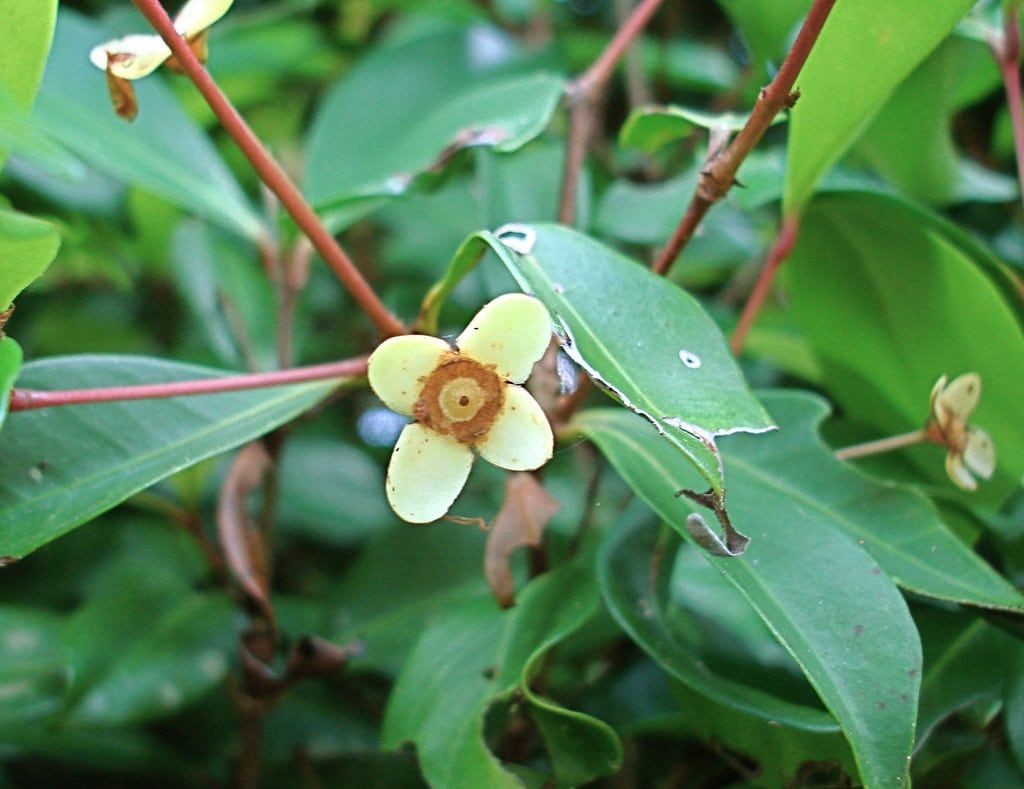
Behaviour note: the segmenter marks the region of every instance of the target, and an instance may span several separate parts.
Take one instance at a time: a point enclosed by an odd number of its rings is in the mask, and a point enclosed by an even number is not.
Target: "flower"
[[[951,480],[961,488],[972,491],[976,489],[977,483],[973,475],[987,480],[993,475],[996,462],[994,445],[991,438],[985,431],[968,425],[968,419],[979,401],[981,392],[981,377],[974,372],[964,374],[947,383],[947,376],[941,376],[934,386],[930,398],[930,415],[925,431],[928,439],[947,446],[946,470]]]
[[[506,294],[483,306],[456,340],[457,350],[439,338],[421,335],[398,336],[387,340],[374,351],[368,362],[369,386],[390,409],[416,419],[404,427],[393,451],[388,468],[386,490],[389,503],[399,517],[413,523],[428,523],[444,516],[464,486],[474,460],[474,450],[490,463],[515,472],[537,469],[552,457],[553,439],[551,428],[537,401],[521,386],[547,347],[551,336],[550,316],[538,299],[520,294]]]
[[[131,121],[138,112],[134,92],[129,82],[146,76],[165,63],[171,68],[177,68],[177,63],[165,41],[157,34],[134,34],[108,41],[93,48],[90,53],[90,61],[98,68],[105,71],[113,105],[117,113]],[[200,61],[206,61],[206,30],[229,10],[234,0],[188,0],[174,19],[175,28],[186,40]]]

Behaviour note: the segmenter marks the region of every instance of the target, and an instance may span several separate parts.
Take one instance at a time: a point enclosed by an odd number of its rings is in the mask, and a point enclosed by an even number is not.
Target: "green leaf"
[[[0,209],[0,260],[4,261],[0,274],[0,311],[6,308],[22,290],[43,274],[56,255],[61,240],[56,227],[51,223],[23,214]]]
[[[254,239],[263,234],[262,223],[208,137],[184,112],[179,102],[156,74],[134,83],[140,110],[134,123],[127,123],[112,111],[104,74],[88,62],[90,48],[112,37],[112,32],[64,7],[59,14],[54,44],[38,97],[36,116],[41,127],[90,166],[119,180],[148,189],[175,204],[192,211],[233,232]]]
[[[23,357],[20,346],[10,337],[1,337],[0,342],[0,426],[2,426],[7,416],[10,390],[20,371]]]
[[[0,438],[0,555],[21,557],[110,508],[149,485],[199,461],[242,444],[295,417],[322,399],[339,383],[335,380],[200,396],[62,407],[20,413],[9,419]],[[26,364],[18,381],[20,387],[44,389],[83,388],[205,378],[220,374],[210,369],[143,357],[86,355],[50,359]]]
[[[382,734],[383,747],[394,748],[409,740],[415,743],[423,775],[435,786],[521,787],[520,783],[487,748],[484,739],[484,716],[493,702],[508,701],[516,690],[526,693],[531,676],[549,649],[579,628],[595,611],[596,591],[583,570],[573,564],[534,579],[522,592],[514,609],[502,611],[488,594],[447,611],[427,627],[402,671],[388,704]],[[622,760],[620,746],[613,732],[597,719],[564,710],[550,702],[538,702],[531,692],[533,713],[539,711],[538,725],[549,740],[549,748],[586,745],[591,752],[552,756],[558,783],[581,783],[615,771]]]
[[[839,160],[902,81],[952,30],[973,4],[975,0],[906,0],[896,3],[886,0],[862,0],[854,3],[836,3],[800,74],[796,85],[802,96],[792,111],[789,129],[788,162],[784,199],[784,212],[800,212],[810,198],[818,181],[833,164]]]
[[[60,709],[67,684],[67,675],[64,667],[59,618],[46,610],[17,606],[0,606],[0,721],[5,729],[50,716]]]
[[[810,0],[719,0],[719,3],[743,34],[744,43],[751,49],[755,60],[781,62],[788,49],[787,43],[810,5]]]
[[[0,25],[13,37],[8,46],[0,47],[0,95],[10,96],[16,105],[26,110],[32,106],[50,47],[56,18],[57,0],[4,0],[0,10]],[[0,149],[0,166],[2,166],[5,152]]]
[[[202,697],[224,679],[234,655],[241,617],[228,597],[194,594],[151,624],[151,629],[127,648],[70,713],[69,724],[75,726],[108,726],[142,722],[172,715],[188,704]]]
[[[853,750],[863,782],[868,786],[891,787],[905,785],[914,729],[921,663],[920,645],[912,619],[899,592],[870,556],[837,526],[796,502],[773,518],[760,495],[747,495],[743,481],[733,486],[729,506],[736,524],[754,535],[749,547],[741,557],[706,556],[743,594],[795,660],[841,726]],[[662,518],[689,537],[681,523],[694,506],[675,494],[691,482],[668,443],[660,440],[637,419],[622,411],[601,409],[578,414],[575,424],[594,439],[602,452],[634,491]],[[769,437],[731,438],[730,442],[756,446]]]
[[[639,107],[631,112],[620,133],[619,140],[622,145],[636,148],[651,155],[666,145],[688,136],[695,127],[711,130],[738,131],[746,124],[749,115],[740,113],[710,113],[676,105]],[[785,121],[785,116],[781,115],[772,120],[772,125]]]
[[[783,698],[757,685],[757,670],[750,670],[751,681],[738,681],[715,671],[702,654],[702,646],[691,634],[693,625],[680,623],[679,605],[672,597],[670,586],[673,565],[680,547],[678,537],[659,536],[659,529],[640,520],[609,530],[602,545],[598,567],[598,578],[605,601],[614,618],[632,639],[672,676],[707,699],[758,718],[806,731],[835,732],[840,730],[833,717],[823,710]],[[717,600],[711,617],[721,608]]]
[[[54,176],[65,184],[83,185],[87,178],[87,170],[79,160],[54,141],[42,130],[29,109],[24,107],[6,85],[0,82],[0,164],[3,158],[3,152],[19,153],[29,163],[43,172]]]
[[[928,395],[939,376],[975,371],[982,376],[984,393],[970,421],[992,435],[997,451],[996,475],[990,482],[982,482],[970,501],[995,507],[1024,477],[1024,424],[1017,416],[1024,370],[1024,328],[1019,295],[1010,295],[1001,265],[941,219],[892,197],[866,193],[822,195],[812,203],[802,221],[799,239],[785,268],[794,317],[805,333],[824,370],[823,384],[849,420],[873,427],[881,435],[897,434],[923,425],[928,415]],[[928,444],[903,453],[920,469],[948,492],[956,490],[945,474],[943,450]]]

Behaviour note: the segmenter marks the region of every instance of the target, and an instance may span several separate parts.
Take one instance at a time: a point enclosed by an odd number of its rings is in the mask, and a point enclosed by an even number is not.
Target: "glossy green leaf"
[[[1024,475],[1024,424],[1017,416],[1024,370],[1024,330],[1019,293],[1013,296],[1000,265],[940,218],[890,197],[865,193],[839,193],[815,199],[804,218],[798,242],[785,268],[794,317],[803,329],[825,372],[823,382],[848,419],[874,428],[880,437],[921,427],[928,416],[928,395],[939,376],[975,371],[983,378],[983,393],[970,421],[992,435],[997,453],[996,475],[991,482],[982,482],[971,500],[992,505],[1004,499]],[[945,476],[943,450],[934,446],[920,446],[904,454],[947,491],[956,490]]]
[[[110,508],[141,489],[199,461],[242,444],[295,417],[322,399],[339,383],[335,380],[218,394],[156,400],[69,406],[25,412],[10,416],[0,438],[0,555],[22,556]],[[137,384],[212,377],[218,372],[205,368],[143,357],[89,355],[54,358],[25,365],[17,384],[24,388],[55,389]]]
[[[16,296],[43,273],[55,257],[60,244],[60,238],[57,228],[51,223],[23,214],[0,209],[0,260],[4,261],[0,274],[0,302],[4,305],[0,310],[4,309],[13,302]]]
[[[18,106],[27,110],[33,103],[52,40],[58,0],[3,0],[0,10],[0,25],[17,39],[0,49],[0,93],[11,97]],[[4,159],[4,151],[0,150],[0,167]],[[0,144],[7,144],[0,138]]]
[[[503,611],[488,594],[441,614],[423,633],[398,680],[388,704],[382,735],[384,747],[395,748],[407,741],[415,743],[423,775],[435,786],[521,787],[520,783],[489,750],[484,740],[484,716],[492,702],[507,701],[515,691],[524,689],[546,652],[580,627],[595,611],[596,591],[579,566],[567,565],[533,580],[523,591],[513,609]],[[549,701],[542,704],[539,723],[542,733],[561,728],[549,747],[586,743],[591,753],[577,753],[571,761],[552,757],[558,783],[579,783],[613,772],[621,761],[620,745],[612,730],[596,719],[564,710]],[[570,735],[575,727],[584,731]]]
[[[784,209],[788,213],[799,212],[809,200],[817,183],[827,170],[840,159],[904,78],[950,33],[958,21],[974,4],[973,0],[907,0],[897,3],[886,0],[862,0],[854,3],[836,3],[800,74],[796,84],[802,95],[791,113]]]
[[[36,115],[40,126],[87,164],[116,179],[148,189],[179,206],[195,212],[237,234],[256,239],[262,232],[262,223],[208,137],[184,112],[179,102],[156,74],[134,83],[139,103],[139,115],[133,123],[127,123],[112,110],[103,72],[90,65],[88,54],[92,47],[112,37],[110,31],[64,7],[60,12],[53,47],[37,100]]]
[[[659,535],[659,528],[641,521],[634,521],[609,531],[602,546],[598,568],[598,578],[605,601],[611,613],[627,634],[671,675],[703,697],[752,716],[805,731],[826,732],[839,730],[834,718],[822,709],[783,698],[757,685],[757,670],[751,670],[751,681],[740,681],[718,673],[710,666],[702,653],[702,645],[693,635],[692,622],[680,623],[678,606],[672,597],[670,586],[673,565],[680,545],[678,536]],[[720,607],[717,600],[711,617]]]
[[[59,618],[47,610],[18,606],[0,606],[0,723],[4,729],[51,716],[60,709],[67,684],[67,676],[64,667]]]
[[[9,402],[9,392],[20,371],[22,362],[22,352],[20,347],[11,337],[1,337],[0,342],[0,426],[2,426],[7,415]]]
[[[897,589],[870,556],[836,523],[786,495],[787,508],[775,514],[766,505],[762,495],[748,495],[747,480],[733,480],[728,507],[736,526],[753,537],[742,557],[706,557],[739,589],[799,665],[848,738],[865,785],[891,788],[904,784],[913,740],[921,662],[920,644],[910,615]],[[623,411],[601,409],[580,413],[574,423],[593,440],[628,484],[661,517],[687,536],[682,521],[696,507],[675,493],[691,483],[668,442],[661,441],[638,420]],[[757,443],[771,441],[770,437],[733,437],[729,444],[763,452]]]
[[[75,726],[115,725],[142,722],[172,715],[222,682],[234,657],[241,618],[229,597],[196,594],[187,598],[165,615],[153,622],[150,631],[125,645],[125,649],[70,713],[69,724]]]
[[[689,135],[695,127],[732,132],[740,130],[747,121],[749,115],[740,113],[710,113],[676,105],[639,107],[631,112],[620,133],[619,144],[639,149],[651,155],[669,143],[677,141]],[[785,116],[779,115],[771,123],[776,124],[785,120]]]

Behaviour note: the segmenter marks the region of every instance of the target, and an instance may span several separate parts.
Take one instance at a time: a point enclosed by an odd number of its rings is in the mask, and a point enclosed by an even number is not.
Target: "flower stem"
[[[701,174],[691,201],[674,233],[651,267],[656,273],[665,274],[692,237],[697,227],[712,205],[723,198],[735,182],[738,169],[747,156],[760,140],[780,110],[795,103],[799,95],[793,92],[793,86],[823,27],[836,0],[814,0],[806,18],[780,69],[769,85],[762,90],[748,120],[729,146],[709,163]]]
[[[1002,36],[994,36],[989,44],[1002,76],[1012,128],[1016,162],[1022,200],[1024,200],[1024,106],[1022,102],[1019,63],[1021,48],[1019,2],[1004,3],[1003,30]]]
[[[292,181],[270,154],[200,62],[180,34],[176,31],[170,18],[158,0],[133,0],[135,5],[169,46],[185,73],[194,83],[226,130],[230,134],[265,184],[277,197],[296,223],[384,337],[409,333],[403,323],[387,309],[351,259],[324,225]]]
[[[878,454],[902,448],[927,441],[928,437],[924,428],[913,431],[843,448],[835,451],[834,455],[837,459],[846,460]]]
[[[587,148],[595,122],[595,108],[617,64],[660,6],[663,0],[642,0],[636,6],[603,51],[587,70],[566,86],[566,95],[570,113],[561,191],[558,212],[559,222],[571,225],[575,218],[575,206],[578,181]]]
[[[277,371],[162,383],[65,390],[12,389],[10,395],[9,410],[12,412],[67,405],[175,397],[186,395],[210,394],[337,378],[365,376],[368,358],[364,356],[341,361]]]

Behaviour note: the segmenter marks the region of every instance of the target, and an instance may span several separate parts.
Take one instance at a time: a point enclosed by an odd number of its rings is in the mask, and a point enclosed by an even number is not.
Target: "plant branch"
[[[909,432],[843,448],[835,451],[834,455],[837,459],[846,460],[878,454],[906,447],[929,440],[926,430],[920,429]]]
[[[1022,102],[1019,63],[1021,48],[1019,2],[1004,3],[1003,31],[1001,36],[993,36],[989,43],[1002,76],[1012,128],[1017,170],[1022,200],[1024,200],[1024,106]]]
[[[743,308],[737,324],[730,338],[730,346],[734,355],[740,355],[746,338],[770,290],[776,272],[791,251],[796,241],[800,223],[799,215],[794,215],[783,220],[778,237],[769,252],[748,299]]]
[[[692,237],[697,227],[712,205],[723,198],[736,181],[736,174],[743,161],[760,140],[778,113],[785,107],[792,107],[800,94],[793,90],[795,82],[821,31],[836,0],[815,0],[801,28],[779,71],[769,85],[762,90],[746,123],[727,148],[708,162],[698,181],[694,195],[674,233],[652,266],[655,272],[665,274]]]
[[[295,383],[366,375],[367,357],[363,356],[341,361],[277,371],[162,383],[64,390],[11,389],[9,408],[11,412],[67,405],[175,397],[189,395],[210,394],[276,386]]]
[[[170,18],[158,0],[132,0],[135,5],[168,45],[185,73],[194,83],[226,130],[230,134],[265,184],[280,199],[281,203],[384,337],[409,333],[403,323],[387,309],[351,259],[324,225],[289,177],[273,158],[197,58],[182,36],[177,32]]]
[[[636,6],[603,51],[589,68],[566,86],[566,96],[569,109],[569,125],[558,215],[559,222],[571,225],[575,218],[575,206],[579,177],[595,121],[595,109],[616,66],[631,44],[645,27],[664,0],[642,0]]]

